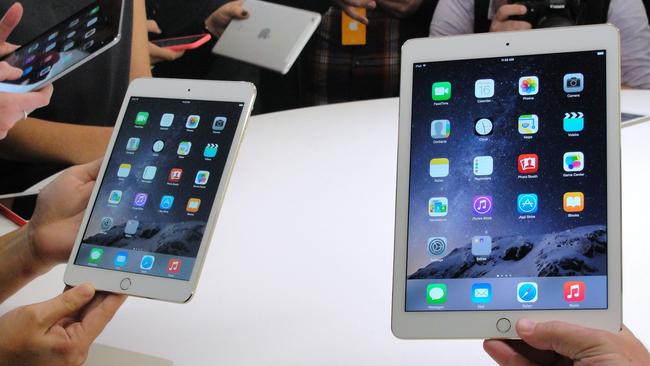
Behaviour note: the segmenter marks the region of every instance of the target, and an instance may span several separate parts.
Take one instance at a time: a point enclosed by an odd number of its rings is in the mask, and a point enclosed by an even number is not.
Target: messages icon
[[[434,178],[441,178],[449,176],[449,160],[446,158],[435,158],[430,161],[430,176]]]
[[[447,299],[447,286],[444,284],[429,284],[427,287],[427,302],[430,304],[442,304],[446,303]]]

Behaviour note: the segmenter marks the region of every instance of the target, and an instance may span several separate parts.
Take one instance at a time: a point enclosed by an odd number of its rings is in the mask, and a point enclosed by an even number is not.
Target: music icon
[[[168,272],[172,274],[175,274],[179,272],[181,267],[181,263],[182,263],[180,259],[171,259],[168,261],[167,270]]]
[[[580,281],[569,281],[564,284],[564,299],[568,302],[580,302],[584,301],[585,295],[585,283]]]
[[[473,210],[475,215],[487,215],[492,213],[493,204],[493,200],[492,196],[475,196],[473,200]]]

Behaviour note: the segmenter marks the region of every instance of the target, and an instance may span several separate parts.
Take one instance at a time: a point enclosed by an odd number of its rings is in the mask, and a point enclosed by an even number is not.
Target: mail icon
[[[472,302],[478,304],[486,304],[492,302],[492,288],[491,284],[487,283],[478,283],[472,285]]]
[[[486,288],[478,288],[474,290],[474,296],[477,298],[485,298],[489,297],[489,290]]]

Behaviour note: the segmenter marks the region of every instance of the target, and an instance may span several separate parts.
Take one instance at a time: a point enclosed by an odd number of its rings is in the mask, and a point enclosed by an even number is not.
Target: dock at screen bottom
[[[438,279],[420,279],[407,281],[407,303],[406,311],[455,311],[500,310],[504,311],[535,310],[607,309],[607,276],[582,276],[578,277],[513,278],[457,279],[450,280]]]
[[[76,264],[91,267],[124,272],[168,278],[186,281],[190,279],[195,262],[195,258],[177,256],[116,248],[86,244],[82,244],[78,254]]]

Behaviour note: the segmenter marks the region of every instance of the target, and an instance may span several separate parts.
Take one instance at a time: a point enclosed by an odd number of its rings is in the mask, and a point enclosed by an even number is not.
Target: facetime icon
[[[449,160],[446,158],[435,158],[430,161],[430,176],[434,178],[441,178],[449,176]]]

